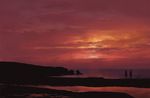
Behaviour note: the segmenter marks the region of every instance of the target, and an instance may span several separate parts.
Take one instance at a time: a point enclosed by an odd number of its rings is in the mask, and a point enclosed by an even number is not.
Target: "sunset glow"
[[[0,61],[14,61],[30,63],[36,64],[51,65],[60,65],[69,67],[80,68],[84,67],[91,68],[92,65],[94,69],[95,68],[108,67],[112,68],[127,67],[125,66],[136,68],[149,68],[150,62],[150,18],[149,5],[150,1],[146,0],[110,0],[108,3],[108,0],[43,0],[12,0],[14,1],[6,0],[2,0],[0,3],[0,12],[2,13],[0,16]]]

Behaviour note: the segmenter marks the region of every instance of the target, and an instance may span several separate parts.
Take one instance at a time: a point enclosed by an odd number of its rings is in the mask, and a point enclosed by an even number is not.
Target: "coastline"
[[[100,98],[98,97],[107,98],[133,98],[133,97],[125,93],[113,92],[76,92],[61,90],[50,89],[35,87],[22,86],[12,85],[8,85],[4,84],[6,85],[0,85],[1,90],[0,95],[1,98]]]
[[[95,78],[68,78],[56,77],[42,78],[42,76],[39,80],[39,78],[30,79],[32,78],[28,79],[29,78],[23,79],[18,79],[4,80],[0,80],[0,83],[12,84],[16,84],[31,85],[42,85],[59,86],[79,86],[96,87],[102,87],[113,86],[130,87],[146,88],[150,88],[150,79],[111,79]]]

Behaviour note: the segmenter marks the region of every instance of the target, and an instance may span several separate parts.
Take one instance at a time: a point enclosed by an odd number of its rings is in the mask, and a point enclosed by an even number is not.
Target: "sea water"
[[[80,76],[83,77],[101,77],[110,79],[114,79],[125,78],[125,71],[127,71],[129,75],[129,71],[132,71],[132,78],[139,79],[150,79],[150,69],[97,69],[95,70],[85,69],[80,71],[84,72],[82,73],[84,74]]]

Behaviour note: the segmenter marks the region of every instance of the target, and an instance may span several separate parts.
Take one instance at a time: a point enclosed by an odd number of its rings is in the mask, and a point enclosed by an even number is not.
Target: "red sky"
[[[150,11],[149,0],[0,0],[0,61],[14,61],[30,63],[36,64],[51,65],[60,65],[73,68],[123,68],[127,67],[138,68],[150,68]]]

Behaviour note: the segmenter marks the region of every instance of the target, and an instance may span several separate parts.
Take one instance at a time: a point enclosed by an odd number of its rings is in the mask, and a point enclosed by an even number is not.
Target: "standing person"
[[[133,77],[133,71],[131,70],[129,70],[129,78],[132,79]]]
[[[128,77],[128,71],[126,69],[124,72],[125,79],[129,78]]]

